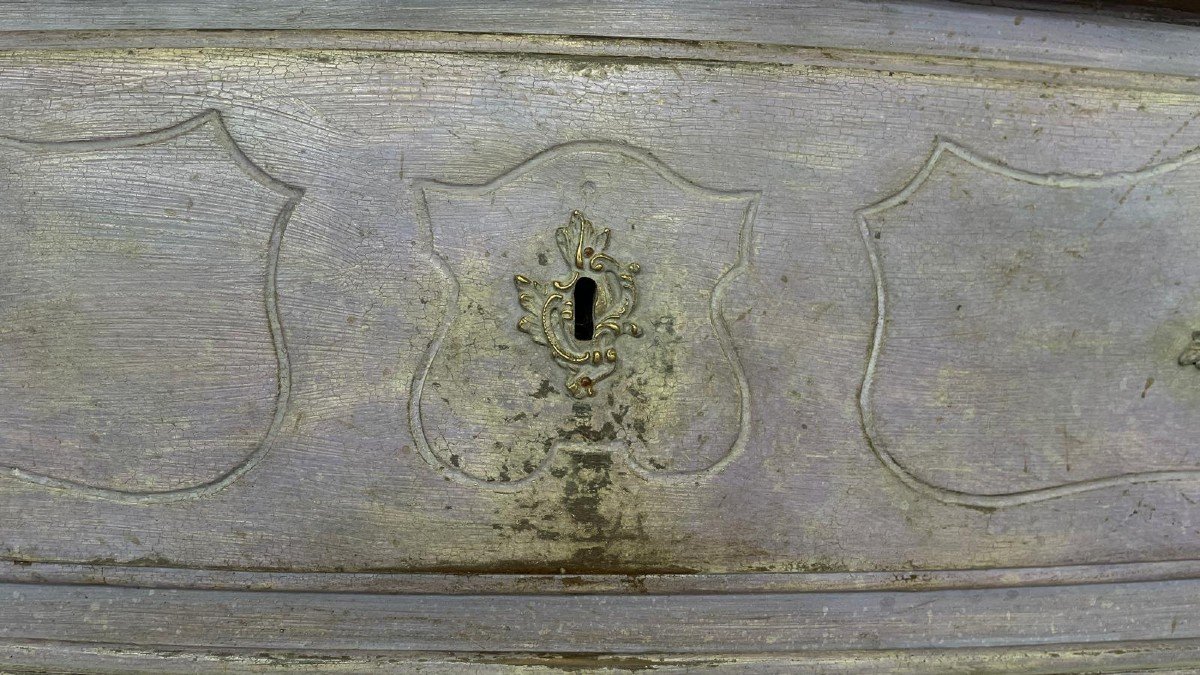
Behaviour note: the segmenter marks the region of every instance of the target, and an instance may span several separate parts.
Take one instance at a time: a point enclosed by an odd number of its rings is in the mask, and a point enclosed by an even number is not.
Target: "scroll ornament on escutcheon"
[[[517,323],[518,329],[530,335],[534,341],[549,348],[556,364],[571,372],[566,379],[567,390],[577,399],[595,395],[595,386],[614,372],[618,362],[617,340],[623,335],[640,337],[642,332],[638,325],[629,319],[637,300],[636,274],[641,270],[637,263],[622,264],[607,253],[611,232],[608,228],[599,230],[579,211],[573,211],[567,225],[556,230],[556,242],[563,259],[571,271],[570,276],[547,283],[516,274],[515,279],[520,305],[527,312]]]
[[[408,412],[416,453],[449,481],[490,490],[516,492],[561,469],[563,456],[615,456],[629,473],[648,481],[693,485],[719,473],[743,453],[750,434],[749,386],[723,312],[729,287],[748,268],[758,191],[710,189],[688,180],[647,151],[621,143],[578,141],[549,148],[480,184],[421,181],[415,206],[426,230],[431,265],[444,278],[444,311],[412,381]],[[705,256],[683,254],[698,237],[705,241]]]

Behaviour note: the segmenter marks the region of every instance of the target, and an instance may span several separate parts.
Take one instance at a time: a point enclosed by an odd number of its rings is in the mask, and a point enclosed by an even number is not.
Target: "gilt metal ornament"
[[[579,211],[573,211],[567,225],[556,230],[556,242],[563,259],[571,271],[570,276],[545,283],[522,275],[514,276],[520,305],[526,312],[517,323],[518,329],[530,335],[535,342],[549,348],[556,364],[571,372],[566,379],[567,390],[577,399],[593,396],[598,383],[613,373],[619,360],[617,341],[620,336],[641,337],[642,331],[630,318],[637,300],[636,276],[641,269],[638,263],[622,264],[607,253],[611,232],[608,228],[599,230]]]

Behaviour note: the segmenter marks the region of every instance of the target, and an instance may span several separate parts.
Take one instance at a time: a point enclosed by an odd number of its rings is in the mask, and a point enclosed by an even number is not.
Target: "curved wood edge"
[[[178,123],[143,132],[95,138],[45,141],[22,139],[0,135],[0,148],[9,148],[34,153],[83,153],[148,146],[170,141],[207,127],[213,133],[215,142],[229,154],[232,162],[252,180],[285,198],[272,220],[272,228],[269,236],[263,293],[264,313],[277,365],[276,393],[270,423],[254,450],[218,475],[200,483],[177,488],[145,491],[101,486],[77,480],[62,478],[14,466],[0,465],[0,475],[49,489],[126,504],[160,504],[201,498],[223,490],[256,467],[270,451],[283,425],[291,395],[291,366],[277,304],[278,296],[276,285],[280,250],[286,226],[304,194],[304,189],[279,180],[258,166],[242,149],[229,131],[219,110],[210,109]]]
[[[750,424],[750,392],[740,355],[721,312],[727,286],[746,272],[750,263],[754,221],[761,196],[761,191],[750,189],[718,189],[696,183],[672,168],[647,149],[626,144],[603,141],[574,141],[546,148],[482,184],[458,183],[432,179],[420,179],[414,184],[416,212],[431,264],[444,278],[450,294],[439,327],[411,381],[408,409],[410,426],[419,454],[431,467],[449,480],[464,485],[501,492],[514,492],[524,489],[544,474],[561,448],[556,442],[534,470],[522,477],[505,481],[491,481],[450,465],[432,449],[424,426],[422,408],[425,384],[449,329],[455,323],[460,290],[459,279],[437,246],[436,228],[429,207],[429,192],[479,198],[563,159],[579,154],[605,155],[624,158],[639,163],[676,188],[698,199],[743,204],[742,218],[738,226],[738,248],[735,263],[718,278],[712,289],[709,304],[709,322],[737,384],[738,435],[726,452],[709,466],[695,470],[658,472],[641,465],[630,450],[626,458],[630,470],[651,483],[682,484],[706,480],[721,472],[744,452],[748,441]]]
[[[538,57],[595,62],[678,62],[870,71],[916,75],[982,78],[1056,86],[1100,87],[1200,96],[1200,79],[1170,70],[1119,70],[1098,62],[1081,65],[975,58],[971,56],[887,53],[866,48],[784,46],[754,43],[660,39],[406,31],[350,30],[228,30],[0,31],[0,52],[62,52],[66,51],[239,49],[297,53],[296,58],[307,58],[316,52],[328,58],[340,52],[384,52],[420,55],[454,55],[473,54],[490,57]]]
[[[1200,561],[1185,561],[1016,568],[944,570],[907,570],[860,572],[797,572],[689,574],[521,574],[475,573],[468,570],[424,571],[298,572],[179,568],[110,564],[87,565],[71,563],[0,561],[0,583],[126,587],[130,588],[325,593],[357,593],[381,595],[489,595],[502,594],[555,595],[716,595],[723,594],[921,591],[1024,588],[1190,580],[1200,581]]]
[[[909,488],[944,503],[988,510],[1039,502],[1090,491],[1148,483],[1200,480],[1200,470],[1186,469],[1129,472],[1017,491],[983,493],[960,490],[930,482],[907,467],[889,450],[876,425],[873,395],[875,373],[886,342],[887,327],[890,323],[887,277],[870,224],[871,218],[907,203],[929,179],[944,157],[951,156],[979,169],[1018,182],[1061,189],[1131,186],[1143,181],[1179,170],[1200,160],[1200,150],[1194,149],[1170,159],[1133,171],[1082,174],[1060,173],[1039,173],[1005,164],[947,139],[936,139],[931,154],[914,176],[897,193],[855,211],[855,217],[870,265],[875,286],[876,319],[869,355],[858,397],[861,424],[868,446],[879,461]]]
[[[703,595],[410,595],[182,590],[0,583],[0,644],[70,642],[92,645],[125,645],[130,649],[198,652],[259,650],[279,655],[308,651],[593,654],[608,654],[618,658],[653,654],[786,656],[802,652],[993,648],[1038,649],[1076,645],[1103,650],[1113,643],[1158,642],[1152,650],[1161,654],[1172,640],[1200,641],[1200,580],[1023,588],[839,593],[786,593]]]
[[[936,56],[953,56],[1187,75],[1193,75],[1200,60],[1200,42],[1193,27],[1066,11],[1027,10],[929,0],[918,2],[870,2],[863,0],[797,0],[789,2],[749,3],[732,0],[617,0],[600,4],[581,0],[520,0],[502,3],[483,3],[476,0],[400,0],[393,2],[354,0],[330,3],[319,0],[223,2],[204,3],[181,0],[96,0],[85,5],[69,0],[0,0],[0,31],[123,30],[159,29],[164,30],[327,30],[449,31],[539,35],[650,38],[689,41],[703,40],[794,47],[857,49]]]
[[[844,673],[883,672],[899,674],[939,672],[1003,673],[1076,673],[1187,670],[1200,668],[1200,642],[1191,640],[1019,647],[969,648],[949,650],[879,650],[777,654],[712,654],[697,656],[662,654],[627,655],[518,653],[442,653],[434,652],[386,653],[359,651],[325,652],[306,650],[270,653],[242,650],[177,650],[52,641],[0,641],[0,667],[7,672],[45,672],[48,666],[76,673],[193,673],[212,672],[267,673],[303,671],[321,673],[498,673],[561,672],[622,673],[648,671],[659,673]]]

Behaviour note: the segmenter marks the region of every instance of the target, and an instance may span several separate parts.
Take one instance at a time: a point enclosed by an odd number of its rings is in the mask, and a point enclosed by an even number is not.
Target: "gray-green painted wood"
[[[1189,434],[1200,389],[1196,206],[1200,201],[1194,28],[945,5],[845,3],[827,7],[641,4],[637,22],[564,4],[469,13],[465,4],[376,8],[324,4],[157,11],[133,2],[86,14],[67,4],[12,5],[0,23],[0,544],[0,655],[15,669],[135,670],[596,667],[812,669],[1127,669],[1194,665],[1200,448]],[[538,311],[569,273],[585,246],[555,240],[576,210],[610,235],[584,238],[637,286],[614,350],[578,370],[544,343],[563,315]],[[566,383],[580,372],[600,374],[593,397],[573,397]]]

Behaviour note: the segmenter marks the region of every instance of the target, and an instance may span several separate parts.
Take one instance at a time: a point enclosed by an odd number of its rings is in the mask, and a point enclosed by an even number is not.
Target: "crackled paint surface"
[[[1195,94],[1108,83],[916,73],[898,56],[893,72],[845,67],[557,56],[324,50],[13,51],[0,57],[0,135],[34,146],[0,146],[3,258],[0,305],[7,319],[0,367],[1,554],[8,560],[299,571],[742,572],[913,570],[1115,563],[1196,557],[1196,448],[1187,433],[1200,372],[1179,364],[1200,324],[1191,229],[1198,190],[1189,153],[1200,141]],[[640,264],[636,317],[644,336],[622,341],[619,365],[585,398],[572,397],[551,354],[522,331],[514,274],[558,278],[554,233],[576,209],[611,230],[614,258]],[[222,122],[172,139],[144,136],[216,110]],[[149,140],[114,150],[107,139],[142,136]],[[51,153],[36,144],[80,140]],[[271,234],[286,211],[286,236]]]

